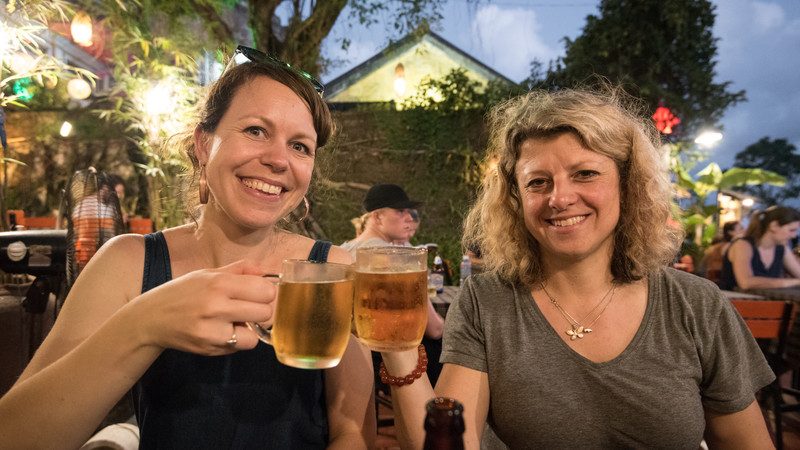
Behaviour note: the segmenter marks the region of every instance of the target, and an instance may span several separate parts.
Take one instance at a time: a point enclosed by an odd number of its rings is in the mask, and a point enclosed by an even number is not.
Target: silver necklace
[[[612,286],[595,306],[582,320],[578,321],[569,314],[546,289],[542,283],[541,287],[552,303],[570,325],[570,329],[566,330],[566,334],[570,336],[570,340],[582,339],[585,335],[593,331],[590,327],[594,324],[605,311],[613,299],[614,294],[617,284],[613,284]],[[600,306],[606,304],[588,325],[582,325]],[[606,298],[608,298],[608,302],[605,302]]]

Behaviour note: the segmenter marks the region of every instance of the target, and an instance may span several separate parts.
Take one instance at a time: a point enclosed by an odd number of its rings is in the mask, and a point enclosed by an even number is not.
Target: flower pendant
[[[591,333],[593,329],[585,328],[582,326],[578,326],[571,329],[566,330],[566,334],[570,336],[570,340],[575,340],[578,338],[583,338],[585,334]]]

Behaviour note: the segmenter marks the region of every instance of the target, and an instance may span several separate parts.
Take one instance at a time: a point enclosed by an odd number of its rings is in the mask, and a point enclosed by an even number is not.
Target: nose
[[[571,205],[575,204],[577,200],[577,195],[573,185],[567,181],[558,182],[554,181],[549,201],[549,205],[552,209],[560,211],[566,210]]]
[[[286,171],[289,166],[289,152],[291,151],[288,146],[278,142],[270,141],[265,147],[261,154],[260,159],[261,164],[271,167],[274,172],[279,173]]]

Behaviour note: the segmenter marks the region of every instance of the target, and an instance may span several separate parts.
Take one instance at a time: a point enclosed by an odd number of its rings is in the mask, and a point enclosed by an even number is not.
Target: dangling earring
[[[203,164],[200,169],[199,188],[199,200],[201,204],[207,204],[209,199],[209,194],[205,170],[207,165]]]
[[[306,210],[304,215],[297,221],[300,222],[301,222],[308,217],[310,209],[310,206],[308,201],[306,197],[304,195],[303,200],[305,207]]]

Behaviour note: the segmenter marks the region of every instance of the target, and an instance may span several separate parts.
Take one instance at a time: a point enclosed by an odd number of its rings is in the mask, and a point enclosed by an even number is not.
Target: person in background
[[[405,240],[411,230],[413,221],[410,210],[419,206],[421,202],[409,200],[408,196],[400,186],[392,184],[378,184],[369,189],[362,204],[367,214],[361,216],[361,224],[363,231],[352,240],[343,243],[341,247],[355,255],[354,250],[360,247],[389,245],[398,240]]]
[[[279,222],[304,201],[317,156],[331,135],[333,126],[330,113],[310,77],[256,50],[240,47],[219,80],[211,86],[196,122],[180,141],[193,166],[197,189],[192,196],[203,212],[195,222],[145,236],[133,234],[120,235],[101,248],[73,285],[55,326],[15,385],[0,401],[0,446],[6,448],[80,448],[115,403],[131,389],[141,436],[140,448],[371,448],[376,434],[370,357],[367,348],[352,338],[339,365],[326,371],[297,369],[279,364],[272,347],[260,342],[245,322],[271,324],[276,291],[275,283],[263,275],[279,273],[283,259],[299,259],[351,263],[348,252],[280,229]]]
[[[715,242],[709,247],[704,256],[705,274],[706,278],[718,284],[719,284],[722,267],[723,257],[731,243],[734,239],[740,237],[744,232],[744,228],[739,221],[729,221],[724,224],[722,230],[722,235],[717,242]]]
[[[751,216],[750,223],[742,238],[733,240],[723,258],[722,269],[719,286],[723,290],[791,287],[800,286],[800,265],[788,246],[791,239],[797,236],[798,228],[800,228],[800,213],[793,208],[781,206],[772,206],[763,211],[755,211]],[[783,276],[788,272],[791,278]]]
[[[365,213],[364,215],[351,219],[351,223],[354,227],[356,237],[360,236],[365,230],[367,221],[369,217],[370,213]]]
[[[412,210],[416,212],[416,208],[420,206],[422,202],[410,200],[403,188],[394,184],[378,184],[369,189],[363,202],[363,207],[366,213],[362,218],[365,225],[364,231],[355,238],[340,245],[342,249],[349,251],[355,260],[358,248],[374,246],[392,246],[395,241],[406,241],[412,229],[417,229],[413,225]],[[429,299],[428,306],[428,322],[426,328],[425,336],[435,339],[441,338],[443,330],[444,320],[436,311]]]
[[[110,174],[108,179],[110,184],[112,185],[118,199],[123,219],[126,229],[128,229],[129,225],[129,215],[123,201],[125,197],[125,185],[123,179],[118,175],[114,174]]]
[[[378,184],[369,189],[363,202],[363,207],[366,213],[362,218],[365,225],[364,231],[354,239],[343,243],[341,247],[351,252],[352,258],[356,258],[357,248],[376,246],[391,246],[396,242],[405,242],[416,228],[411,210],[418,214],[416,208],[420,206],[422,202],[410,200],[407,194],[400,186],[392,184]],[[427,313],[427,322],[424,337],[424,341],[433,340],[432,355],[437,353],[436,342],[440,342],[444,326],[444,318],[438,314],[432,302],[428,298]],[[373,364],[377,384],[379,389],[388,392],[388,387],[381,384],[377,374],[381,359],[377,352],[372,352]]]
[[[494,107],[489,117],[490,137],[486,159],[497,163],[485,176],[478,197],[465,222],[464,246],[480,245],[486,265],[485,272],[469,277],[448,312],[441,360],[444,366],[434,392],[424,373],[417,379],[425,360],[415,351],[382,353],[395,411],[395,425],[402,448],[421,448],[424,438],[425,403],[435,395],[458,399],[463,405],[465,449],[478,449],[484,436],[498,439],[509,448],[699,448],[704,438],[710,448],[773,448],[755,393],[775,378],[742,318],[712,282],[668,267],[681,242],[682,231],[669,225],[672,192],[657,132],[649,117],[631,112],[621,91],[562,90],[556,92],[534,91]]]
[[[410,241],[414,236],[418,228],[420,223],[420,219],[418,210],[414,209],[410,209],[409,211],[412,221],[410,225],[410,229],[405,238],[405,239],[394,240],[392,245],[401,246],[412,246]]]

